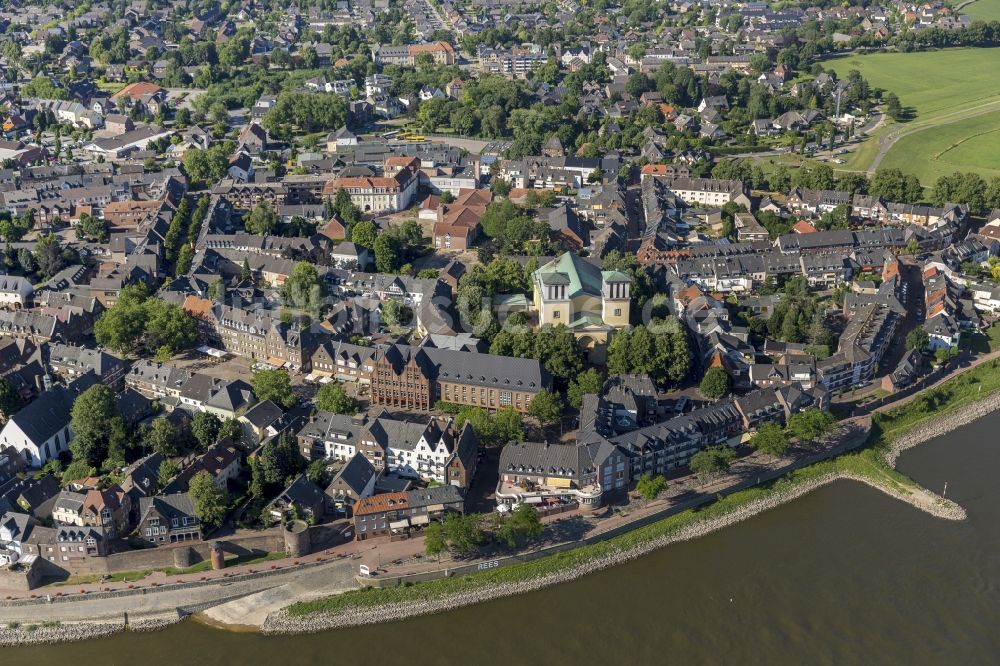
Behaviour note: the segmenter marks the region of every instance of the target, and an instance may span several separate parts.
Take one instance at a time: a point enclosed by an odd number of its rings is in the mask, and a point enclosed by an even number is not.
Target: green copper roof
[[[601,270],[589,262],[575,254],[567,252],[537,270],[534,275],[541,284],[553,284],[552,276],[561,273],[568,277],[569,281],[568,297],[572,298],[583,293],[597,295],[601,294],[602,280],[602,274]]]
[[[620,271],[601,271],[605,282],[609,283],[624,282],[630,282],[632,277]]]

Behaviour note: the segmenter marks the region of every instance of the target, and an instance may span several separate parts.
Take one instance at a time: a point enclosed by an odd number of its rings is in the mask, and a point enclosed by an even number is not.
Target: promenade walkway
[[[307,556],[240,565],[225,570],[173,575],[155,571],[140,580],[123,582],[97,582],[43,587],[29,592],[0,590],[0,611],[6,620],[31,621],[114,618],[125,611],[138,614],[168,613],[187,606],[221,605],[211,616],[219,622],[258,625],[268,613],[296,600],[331,594],[358,586],[354,578],[362,563],[379,577],[405,576],[473,563],[477,561],[425,557],[422,536],[400,541],[377,540],[357,542],[352,540]],[[704,504],[719,494],[753,485],[859,445],[871,424],[866,409],[857,415],[841,422],[837,433],[823,441],[795,445],[784,458],[774,458],[753,452],[736,460],[728,474],[705,482],[693,474],[671,480],[661,497],[651,502],[631,501],[626,505],[607,508],[602,516],[578,510],[543,518],[547,528],[542,548],[620,530],[627,526]],[[879,413],[907,403],[921,393],[979,365],[1000,358],[1000,350],[974,359],[960,358],[953,369],[914,394],[903,395],[870,410]],[[269,576],[232,583],[233,576],[271,572]],[[88,598],[88,594],[132,592],[109,599]],[[183,589],[157,589],[184,583],[195,584]],[[47,604],[47,596],[74,597]]]

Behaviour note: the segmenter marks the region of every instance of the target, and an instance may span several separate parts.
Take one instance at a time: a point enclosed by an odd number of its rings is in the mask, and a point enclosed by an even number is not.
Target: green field
[[[887,153],[880,166],[896,167],[917,175],[925,185],[930,185],[938,176],[960,170],[978,171],[985,176],[1000,175],[1000,164],[995,157],[1000,141],[1000,49],[952,49],[939,51],[912,53],[886,53],[831,60],[824,65],[842,77],[855,68],[874,86],[897,93],[904,107],[913,109],[915,116],[913,120],[900,126],[888,124],[881,128],[851,154],[842,168],[846,170],[866,170],[878,152],[878,139],[892,132],[920,130],[900,138]],[[976,0],[994,4],[1000,7],[1000,0]]]
[[[851,69],[857,69],[874,86],[895,92],[904,106],[913,107],[916,112],[914,124],[1000,99],[1000,49],[950,49],[937,51],[910,53],[884,53],[831,60],[823,64],[843,78]]]
[[[971,20],[993,21],[1000,20],[1000,0],[976,0],[963,8],[960,13],[970,16]]]
[[[930,186],[938,176],[951,174],[957,171],[973,170],[985,177],[1000,176],[1000,112],[995,112],[955,123],[938,126],[903,137],[891,148],[879,165],[884,168],[896,168],[916,174],[923,184]]]

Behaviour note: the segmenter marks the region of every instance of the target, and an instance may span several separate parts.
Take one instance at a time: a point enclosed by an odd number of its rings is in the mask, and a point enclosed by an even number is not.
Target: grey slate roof
[[[339,482],[346,485],[356,494],[360,495],[370,481],[372,477],[378,475],[377,471],[364,455],[358,453],[351,458],[334,477],[328,487],[328,489],[333,487]]]

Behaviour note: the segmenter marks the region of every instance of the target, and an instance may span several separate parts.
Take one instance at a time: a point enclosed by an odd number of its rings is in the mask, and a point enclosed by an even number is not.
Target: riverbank
[[[318,587],[296,586],[291,596],[300,602],[267,614],[259,626],[263,634],[295,634],[385,622],[442,611],[540,589],[633,560],[672,543],[694,539],[743,521],[838,480],[853,480],[870,486],[946,521],[966,518],[964,508],[927,490],[893,468],[900,452],[938,437],[1000,409],[1000,375],[997,361],[988,361],[876,415],[865,448],[792,470],[772,482],[731,493],[703,506],[686,510],[602,541],[584,544],[553,555],[464,576],[453,576],[422,583],[375,589],[365,588],[316,599]],[[0,632],[0,646],[80,640],[105,636],[123,630],[122,621],[39,624],[32,629],[13,625]],[[178,620],[135,622],[132,628],[152,630]],[[976,400],[984,391],[988,397]]]
[[[930,440],[947,434],[973,421],[1000,410],[1000,393],[994,393],[988,397],[940,416],[933,416],[933,412],[922,422],[915,427],[904,430],[895,436],[889,431],[889,440],[883,454],[883,459],[889,467],[894,468],[899,457],[904,451]],[[904,409],[912,407],[908,404]]]
[[[77,622],[71,623],[53,622],[23,625],[19,624],[8,625],[0,630],[0,647],[9,647],[29,645],[49,644],[87,640],[106,637],[125,631],[144,632],[159,630],[181,621],[185,617],[179,614],[158,618],[149,618],[131,622],[126,626],[123,620],[100,622]]]
[[[965,520],[966,513],[963,507],[930,491],[894,469],[901,452],[938,437],[1000,409],[1000,391],[970,403],[969,386],[978,384],[980,375],[995,373],[997,362],[990,362],[961,374],[909,402],[879,415],[867,448],[795,470],[767,486],[740,491],[702,509],[689,510],[608,541],[494,571],[394,588],[365,589],[322,600],[300,603],[269,615],[261,629],[264,634],[306,633],[328,629],[377,623],[442,611],[539,589],[634,559],[666,545],[703,536],[788,502],[839,479],[860,482],[944,520]],[[930,402],[937,409],[924,411]]]
[[[922,494],[930,492],[916,488],[907,493],[859,473],[839,469],[838,471],[824,471],[821,475],[796,483],[781,478],[767,496],[748,500],[735,494],[719,501],[731,500],[737,505],[718,516],[683,525],[658,536],[639,540],[632,545],[622,545],[616,541],[636,541],[620,537],[598,545],[603,552],[591,554],[569,551],[589,558],[551,573],[503,582],[474,581],[477,575],[420,584],[400,588],[366,589],[341,596],[345,603],[327,604],[319,610],[307,602],[270,614],[261,629],[263,634],[296,634],[386,622],[443,611],[534,591],[628,562],[671,544],[698,538],[746,520],[798,498],[838,480],[851,480],[863,483],[943,519],[960,520],[965,518],[965,511],[957,504],[938,498],[932,499]],[[455,592],[444,591],[449,585],[436,585],[456,581],[469,581],[468,589]],[[515,567],[505,569],[507,577],[516,576]],[[566,559],[561,554],[550,557],[555,560]],[[522,566],[533,569],[534,562]],[[655,531],[661,524],[651,526]]]

